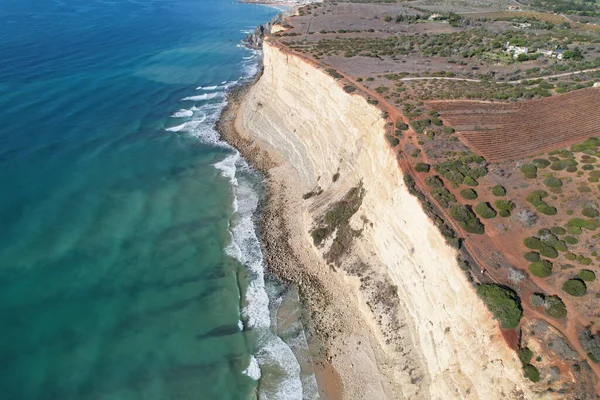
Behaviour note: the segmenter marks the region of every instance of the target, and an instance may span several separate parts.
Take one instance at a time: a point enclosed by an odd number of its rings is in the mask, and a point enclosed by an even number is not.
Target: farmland
[[[564,147],[592,136],[600,134],[600,115],[598,109],[600,102],[600,89],[589,88],[553,97],[512,104],[508,103],[489,103],[469,101],[431,101],[426,104],[440,113],[442,119],[448,122],[473,149],[491,162],[496,162],[520,158],[557,148]]]

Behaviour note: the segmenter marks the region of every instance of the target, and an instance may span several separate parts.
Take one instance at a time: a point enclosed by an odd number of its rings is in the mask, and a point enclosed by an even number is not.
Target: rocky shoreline
[[[260,72],[254,80],[234,88],[228,95],[228,102],[217,124],[217,130],[225,141],[237,149],[248,162],[266,177],[265,192],[259,205],[258,222],[258,231],[264,250],[267,272],[272,274],[287,284],[297,286],[303,310],[302,321],[309,339],[309,345],[321,398],[332,400],[342,399],[342,390],[340,378],[329,362],[331,360],[329,342],[336,339],[336,333],[341,331],[341,327],[334,328],[325,323],[320,317],[321,311],[331,306],[331,298],[317,277],[302,265],[288,241],[281,239],[290,237],[286,216],[290,202],[285,193],[284,183],[275,178],[272,173],[280,162],[275,155],[264,150],[255,142],[240,135],[235,125],[236,115],[245,94],[260,77]]]

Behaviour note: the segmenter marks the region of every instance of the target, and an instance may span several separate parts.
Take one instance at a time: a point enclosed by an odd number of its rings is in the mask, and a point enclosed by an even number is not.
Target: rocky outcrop
[[[253,32],[248,34],[243,41],[246,46],[251,49],[260,50],[262,46],[264,39],[267,34],[271,33],[272,27],[282,21],[282,16],[283,15],[279,14],[272,19],[272,20],[265,24],[257,26]]]

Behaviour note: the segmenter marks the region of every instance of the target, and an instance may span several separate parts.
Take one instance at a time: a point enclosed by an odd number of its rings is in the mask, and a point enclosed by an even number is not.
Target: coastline
[[[327,355],[331,349],[326,348],[329,335],[317,326],[308,314],[312,314],[327,304],[319,300],[327,297],[319,283],[309,274],[300,277],[294,273],[303,266],[286,241],[281,241],[281,237],[289,236],[286,206],[288,202],[286,191],[272,172],[281,162],[276,154],[266,151],[256,143],[240,134],[236,122],[236,116],[245,95],[260,78],[262,74],[262,63],[259,67],[261,71],[251,80],[233,88],[227,95],[227,103],[217,123],[217,130],[224,140],[239,151],[244,158],[265,177],[265,192],[261,198],[257,218],[259,235],[266,259],[266,270],[286,284],[298,287],[302,306],[302,315],[301,320],[309,336],[309,351],[313,360],[312,364],[317,382],[320,398],[324,400],[339,400],[344,399],[341,380],[338,371],[329,363]],[[317,301],[306,303],[307,298],[317,299]],[[296,268],[290,269],[289,264],[294,264]]]

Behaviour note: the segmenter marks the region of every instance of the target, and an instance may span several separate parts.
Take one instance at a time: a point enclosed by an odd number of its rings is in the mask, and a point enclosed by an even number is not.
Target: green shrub
[[[566,236],[564,239],[564,241],[568,244],[574,245],[579,243],[578,239],[572,236]]]
[[[495,196],[502,197],[500,196],[505,196],[507,192],[506,193],[506,189],[503,186],[499,185],[497,185],[492,188],[492,194]]]
[[[568,250],[564,241],[561,241],[557,243],[553,246],[557,251],[563,252],[565,252]]]
[[[594,281],[596,278],[596,276],[594,272],[590,270],[584,269],[585,270],[581,270],[578,275],[581,280],[591,282]]]
[[[509,217],[511,214],[510,210],[502,209],[498,211],[498,214],[502,217]]]
[[[532,164],[538,168],[542,169],[547,167],[547,166],[551,164],[550,161],[549,161],[545,159],[541,159],[537,158],[539,159],[534,159],[532,162]]]
[[[558,252],[555,248],[548,246],[550,245],[543,244],[539,250],[540,254],[548,258],[557,258],[558,256]]]
[[[560,179],[553,177],[550,178],[543,179],[545,180],[543,182],[546,186],[551,187],[562,187],[563,183]]]
[[[524,177],[528,179],[535,179],[537,178],[537,174],[536,173],[532,173],[528,172],[526,173],[524,173]]]
[[[542,246],[543,244],[538,238],[534,237],[526,237],[523,242],[526,247],[530,249],[539,250]]]
[[[343,78],[343,75],[340,74],[334,69],[329,68],[325,70],[328,74],[336,79],[340,79]]]
[[[473,186],[474,187],[478,186],[478,182],[470,176],[465,176],[463,180],[463,183],[469,186]]]
[[[397,122],[395,125],[396,129],[403,131],[410,129],[409,128],[409,127],[406,123],[402,122]]]
[[[430,176],[425,179],[425,183],[428,187],[433,188],[440,188],[444,186],[443,182],[440,178],[439,176],[435,175],[434,176]]]
[[[386,138],[387,140],[392,147],[396,147],[400,142],[399,141],[395,136],[388,134],[387,133]]]
[[[582,234],[582,230],[580,227],[574,226],[567,226],[567,232],[570,234],[574,235],[578,235]]]
[[[540,379],[540,375],[538,369],[534,366],[530,364],[527,364],[523,366],[524,376],[533,382],[538,382]]]
[[[581,218],[573,218],[568,221],[567,226],[570,227],[575,227],[584,228],[588,230],[595,230],[598,226],[599,222],[598,221],[593,219],[587,220],[585,220]]]
[[[465,230],[470,233],[479,234],[483,234],[485,229],[483,225],[476,216],[473,212],[470,207],[461,204],[457,204],[452,207],[450,211],[452,218],[458,221],[459,226]]]
[[[477,198],[478,196],[476,191],[470,188],[466,189],[464,189],[460,191],[460,196],[468,200],[473,200]]]
[[[532,358],[533,358],[533,354],[531,350],[529,348],[525,347],[524,348],[520,348],[518,352],[519,356],[519,358],[523,364],[529,364]]]
[[[480,216],[483,218],[488,219],[496,217],[497,213],[491,206],[489,203],[485,202],[480,202],[475,208],[475,212]]]
[[[451,204],[452,203],[456,202],[456,197],[445,188],[443,187],[441,188],[437,188],[432,191],[433,196],[443,208],[448,208]]]
[[[540,260],[540,254],[536,252],[526,252],[524,256],[525,259],[530,262],[536,262]]]
[[[313,230],[312,230],[310,234],[312,235],[313,241],[316,246],[319,246],[326,237],[330,234],[330,230],[326,228],[317,228]]]
[[[595,208],[591,207],[586,207],[582,210],[582,214],[587,217],[592,218],[593,218],[597,217],[600,213]]]
[[[560,297],[556,296],[549,296],[545,298],[544,307],[546,315],[556,319],[560,319],[566,317],[567,311],[564,303]]]
[[[426,173],[430,171],[430,165],[425,163],[419,162],[418,162],[415,167],[415,171],[418,172]]]
[[[513,329],[518,325],[522,316],[522,310],[517,294],[511,289],[494,284],[481,284],[477,286],[477,293],[490,311],[499,322],[504,329]]]
[[[563,235],[566,233],[566,229],[562,228],[564,227],[557,226],[555,226],[551,228],[551,232],[557,235]]]
[[[526,198],[526,200],[534,206],[545,204],[546,203],[542,200],[549,195],[548,194],[547,192],[542,190],[537,190],[529,194]]]
[[[587,288],[585,284],[582,280],[578,279],[569,279],[562,285],[562,290],[569,294],[573,296],[579,297],[584,296],[587,292]]]
[[[521,172],[525,173],[525,174],[529,173],[532,174],[536,174],[537,172],[537,168],[535,165],[531,164],[523,164],[520,168]]]
[[[539,206],[538,207],[537,205],[536,210],[546,215],[556,215],[557,213],[557,209],[554,207],[544,204]]]
[[[501,210],[505,210],[512,211],[516,207],[514,203],[512,201],[502,200],[495,200],[494,205],[497,209]]]
[[[529,266],[529,270],[533,275],[541,278],[545,278],[551,275],[552,273],[552,263],[546,260],[542,260],[542,261],[535,262],[530,264]]]

